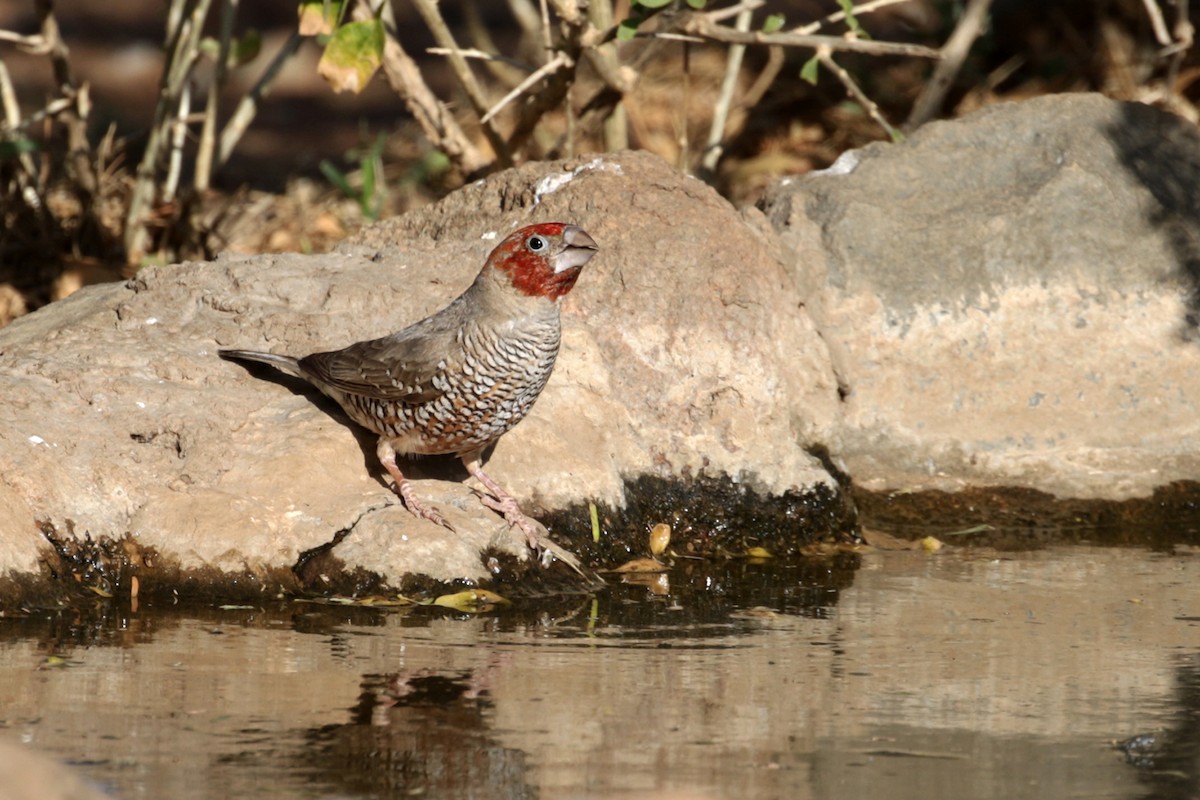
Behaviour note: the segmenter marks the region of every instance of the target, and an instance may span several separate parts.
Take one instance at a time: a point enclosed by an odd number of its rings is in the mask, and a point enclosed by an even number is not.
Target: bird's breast
[[[443,359],[428,384],[437,392],[432,398],[416,404],[361,397],[347,398],[342,403],[355,420],[382,435],[390,437],[399,452],[423,454],[459,453],[493,442],[524,418],[548,381],[559,350],[560,330],[557,317],[541,324],[496,326],[466,325],[456,337],[455,352]]]

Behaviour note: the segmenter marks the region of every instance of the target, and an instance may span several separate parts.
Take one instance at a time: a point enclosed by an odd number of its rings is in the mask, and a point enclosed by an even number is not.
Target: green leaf
[[[777,32],[782,28],[786,20],[785,15],[781,14],[770,14],[765,20],[761,31],[768,34]]]
[[[24,137],[11,140],[0,140],[0,160],[10,159],[26,153],[31,153],[40,150],[37,141]]]
[[[634,7],[639,6],[650,9],[658,9],[663,8],[670,4],[673,0],[635,0]]]
[[[250,28],[233,41],[230,49],[228,66],[232,68],[247,64],[257,57],[261,51],[262,41],[260,32],[254,28]]]
[[[319,168],[321,172],[329,182],[345,196],[352,198],[357,194],[350,184],[345,174],[340,170],[328,159],[324,159],[319,164]]]
[[[853,0],[837,0],[846,17],[846,23],[851,33],[860,38],[867,39],[871,38],[858,21],[854,12]]]
[[[819,60],[818,56],[814,55],[803,66],[800,73],[800,77],[807,82],[813,85],[817,84],[818,78]]]
[[[638,27],[640,20],[628,19],[621,22],[618,27],[616,36],[618,41],[630,41],[634,39],[637,33]]]
[[[376,19],[347,23],[336,30],[327,45],[318,65],[318,72],[337,91],[361,92],[382,62],[385,35],[382,22]]]
[[[707,0],[687,0],[687,5],[696,10],[701,10],[705,8],[707,4]]]

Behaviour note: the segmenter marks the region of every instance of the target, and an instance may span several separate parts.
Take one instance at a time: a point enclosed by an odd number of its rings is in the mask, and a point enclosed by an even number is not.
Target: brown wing
[[[388,337],[357,343],[341,350],[313,354],[299,360],[299,367],[314,380],[346,393],[388,401],[415,404],[430,402],[445,393],[446,375],[460,368],[454,347],[455,337],[453,333],[430,326],[417,326]]]

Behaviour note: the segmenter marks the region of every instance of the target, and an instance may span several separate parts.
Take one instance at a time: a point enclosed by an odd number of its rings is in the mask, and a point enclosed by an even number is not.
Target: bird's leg
[[[539,552],[546,549],[546,545],[532,523],[520,509],[515,499],[483,471],[481,464],[481,449],[468,453],[462,454],[461,458],[468,472],[484,486],[492,497],[480,493],[480,500],[487,507],[501,514],[510,525],[518,527],[525,534],[529,547]]]
[[[455,530],[436,509],[427,505],[418,499],[410,481],[401,473],[396,463],[396,452],[394,448],[386,438],[381,437],[377,447],[377,454],[381,463],[394,481],[394,490],[400,497],[405,507],[414,515],[440,525],[453,532]]]

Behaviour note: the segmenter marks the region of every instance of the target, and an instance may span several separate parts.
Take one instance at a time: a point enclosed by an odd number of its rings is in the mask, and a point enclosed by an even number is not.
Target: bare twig
[[[233,26],[239,0],[224,0],[222,6],[219,44],[212,83],[209,88],[197,151],[194,173],[195,188],[202,192],[207,191],[210,185],[214,167],[214,152],[217,146],[216,131],[220,94],[225,82],[233,35]]]
[[[4,128],[0,128],[0,134],[5,128],[15,134],[21,128],[21,114],[15,91],[8,70],[0,60],[0,105],[3,109],[5,124]],[[23,189],[28,188],[29,182],[36,174],[36,168],[31,154],[27,152],[20,152],[18,158],[23,170],[17,171],[17,177]]]
[[[287,41],[282,45],[279,51],[247,95],[241,99],[233,114],[223,130],[220,137],[217,155],[217,168],[227,163],[237,143],[243,135],[256,114],[261,100],[266,97],[286,61],[294,54],[303,38],[297,30],[293,30]]]
[[[702,168],[710,174],[714,173],[723,151],[722,141],[746,46],[741,44],[734,44],[729,48],[725,72],[719,95],[715,107],[704,154],[702,158]],[[748,31],[752,17],[752,10],[744,10],[739,13],[735,22],[735,30],[743,32]]]
[[[740,105],[744,108],[753,108],[759,103],[781,71],[785,61],[783,48],[771,45],[768,49],[768,61],[743,97]]]
[[[883,116],[878,107],[861,89],[846,70],[836,63],[832,56],[832,51],[826,47],[817,48],[816,54],[821,63],[837,77],[851,95],[886,132],[894,140],[900,139],[899,133],[887,121]]]
[[[489,161],[470,140],[442,102],[435,96],[426,83],[418,66],[399,43],[391,4],[387,3],[381,8],[386,34],[383,61],[385,76],[416,120],[427,138],[466,174],[472,174],[487,166]],[[372,19],[372,11],[363,4],[356,4],[352,13],[356,19]]]
[[[531,0],[507,0],[507,4],[514,18],[522,30],[528,32],[538,31],[540,24],[540,15]]]
[[[992,0],[970,0],[963,15],[941,50],[942,60],[936,64],[932,75],[915,102],[905,126],[908,130],[915,129],[939,113],[946,95],[959,72],[973,44],[982,31]]]
[[[481,123],[487,123],[500,111],[519,96],[527,91],[548,75],[561,68],[571,66],[570,58],[561,52],[555,55],[553,59],[530,75],[485,113],[481,119]]]
[[[519,60],[491,52],[486,52],[475,48],[459,49],[459,52],[464,58],[501,62],[521,70],[527,73],[532,72],[535,68]],[[454,51],[444,47],[427,47],[425,52],[432,55],[448,56]]]
[[[37,0],[35,6],[40,19],[41,37],[44,43],[41,49],[46,53],[50,55],[56,81],[59,87],[71,90],[76,89],[77,85],[72,76],[69,61],[67,47],[61,36],[56,17],[53,13],[53,0]]]
[[[175,199],[182,170],[183,150],[186,143],[191,103],[191,81],[184,81],[178,100],[175,116],[170,127],[170,144],[167,155],[167,171],[161,186],[161,201],[169,203]]]
[[[1168,52],[1174,49],[1171,55],[1171,60],[1168,66],[1166,81],[1167,88],[1173,97],[1179,98],[1179,92],[1177,87],[1179,74],[1185,59],[1194,41],[1194,28],[1190,21],[1188,0],[1176,0],[1177,14],[1174,29],[1174,42]]]
[[[167,43],[166,47],[167,59],[160,82],[159,97],[143,156],[137,168],[134,186],[126,216],[125,241],[126,256],[130,264],[138,264],[144,257],[149,240],[149,233],[144,223],[154,202],[158,183],[157,178],[161,155],[171,134],[178,106],[198,54],[198,47],[203,23],[207,16],[211,0],[197,0],[192,4],[179,0],[173,0],[168,12]]]
[[[1143,0],[1143,4],[1145,8],[1157,41],[1161,46],[1166,47],[1173,43],[1172,37],[1168,31],[1162,12],[1155,0]]]
[[[631,88],[621,75],[616,42],[606,42],[584,50],[595,69],[609,88],[617,92],[618,96],[603,123],[604,148],[611,152],[628,148],[628,129],[626,112],[622,98]],[[588,22],[597,30],[603,30],[612,25],[614,18],[611,0],[590,0],[587,9]]]
[[[744,1],[729,7],[714,10],[710,12],[706,12],[706,16],[713,22],[719,22],[729,18],[736,17],[746,11],[754,11],[766,5],[765,0],[744,0]]]
[[[802,34],[811,34],[827,25],[843,21],[848,17],[845,11],[839,10],[821,19],[795,28],[791,33]],[[888,6],[911,1],[909,0],[869,0],[871,1],[853,7],[853,13],[855,17],[873,12]]]
[[[554,8],[555,12],[563,22],[572,27],[578,27],[584,22],[583,13],[577,0],[549,0],[549,4]]]
[[[580,40],[588,27],[586,19],[577,14],[575,24],[565,24],[562,39],[557,48],[568,58],[567,65],[549,75],[544,89],[529,98],[522,108],[521,113],[509,137],[509,145],[514,152],[519,150],[533,133],[538,123],[545,114],[560,107],[565,102],[574,79],[579,58],[583,48]]]
[[[482,121],[487,112],[488,102],[451,32],[441,15],[435,0],[414,0],[414,4],[439,45],[450,50],[449,59],[452,70],[476,114],[480,118],[482,132],[495,152],[498,162],[503,166],[511,166],[512,159],[508,144],[490,120]]]
[[[30,35],[18,34],[14,32],[5,30],[0,30],[0,41],[12,42],[27,52],[34,54],[44,54],[46,45],[42,36],[36,34]]]
[[[778,45],[790,47],[802,47],[815,49],[824,46],[833,51],[848,51],[864,53],[870,55],[898,55],[937,59],[942,57],[940,52],[924,46],[904,43],[873,41],[830,36],[808,35],[789,33],[740,32],[726,27],[713,24],[703,15],[691,15],[684,24],[682,32],[701,39],[732,44],[763,45]]]

